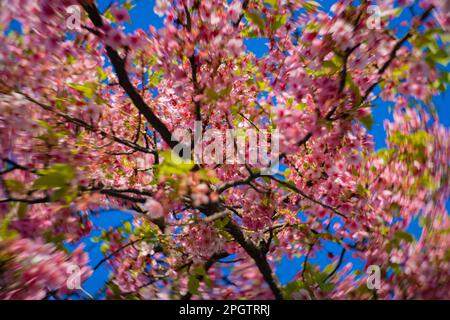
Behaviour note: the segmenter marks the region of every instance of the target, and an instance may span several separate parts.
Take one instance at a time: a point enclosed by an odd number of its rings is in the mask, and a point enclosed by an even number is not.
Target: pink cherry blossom
[[[111,13],[118,23],[120,24],[130,20],[129,14],[127,9],[125,8],[119,7],[117,6],[113,6],[111,9]]]
[[[449,299],[449,216],[446,207],[450,193],[450,130],[443,125],[432,102],[447,90],[449,77],[445,67],[450,10],[447,0],[420,1],[409,11],[412,1],[380,1],[380,28],[370,28],[369,2],[336,0],[329,11],[311,1],[186,1],[156,0],[154,10],[161,20],[130,32],[128,5],[114,5],[104,14],[95,0],[83,1],[80,31],[71,30],[67,23],[68,7],[80,1],[7,0],[0,13],[0,299],[63,299],[87,296],[78,288],[69,288],[70,270],[76,267],[82,289],[86,280],[104,267],[110,275],[103,298],[116,299]],[[253,130],[274,140],[279,137],[279,165],[269,162],[275,171],[263,170],[269,161],[249,162],[250,142],[226,141],[227,132],[241,137]],[[381,268],[381,284],[376,292],[367,287],[367,268],[373,264]],[[131,217],[116,225],[98,226],[96,216],[109,217],[119,210]],[[182,162],[176,147],[192,145],[210,151],[198,158],[188,152]],[[284,263],[290,259],[294,273],[288,284],[279,281]],[[232,149],[231,159],[241,155],[244,163],[213,161]],[[93,249],[105,255],[100,261],[89,261],[88,251]],[[252,53],[252,41],[264,44],[264,52]],[[213,137],[197,140],[198,126],[202,134],[213,129]],[[213,149],[214,139],[227,145],[228,150]],[[384,128],[385,148],[379,148],[379,136]],[[92,241],[92,247],[79,246],[80,241]],[[418,223],[420,232],[409,231]],[[186,134],[176,137],[179,128]]]
[[[159,218],[163,216],[164,214],[164,210],[161,204],[157,201],[151,198],[150,198],[146,201],[145,205],[145,209],[147,210],[148,217],[149,216],[152,218]]]

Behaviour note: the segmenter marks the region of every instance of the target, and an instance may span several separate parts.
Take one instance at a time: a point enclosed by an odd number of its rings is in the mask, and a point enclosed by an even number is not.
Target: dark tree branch
[[[238,27],[244,16],[244,13],[248,6],[250,1],[248,0],[244,0],[242,4],[242,12],[238,18],[238,20],[232,24],[235,28],[239,28]]]
[[[153,127],[161,136],[164,141],[173,149],[179,142],[173,141],[169,130],[153,112],[144,101],[132,84],[125,69],[125,63],[119,55],[117,51],[106,45],[106,52],[113,66],[121,86],[129,96],[133,103]],[[264,254],[255,246],[250,242],[246,240],[240,228],[234,222],[229,222],[225,228],[245,250],[253,259],[264,278],[277,299],[283,299],[281,291],[276,283],[271,269]],[[97,28],[101,28],[103,24],[102,18],[95,3],[90,4],[83,1],[83,7],[88,14],[90,19]],[[211,214],[222,210],[216,203],[212,208],[209,208]]]
[[[32,170],[19,164],[14,161],[7,158],[2,158],[1,160],[4,162],[8,163],[10,166],[10,167],[0,171],[0,175],[2,175],[11,172],[15,170],[19,170],[28,171],[32,172]]]
[[[399,39],[390,53],[389,58],[382,66],[378,71],[379,79],[368,88],[360,100],[356,108],[360,106],[368,97],[378,84],[382,81],[381,77],[395,59],[398,51],[413,34],[413,30],[416,28],[411,28],[400,40]],[[342,93],[345,87],[345,83],[347,71],[347,62],[350,54],[357,46],[349,52],[344,56],[344,62],[343,69],[341,72],[341,78],[340,83],[339,94]],[[430,7],[420,16],[419,21],[421,23],[426,20],[431,13],[434,7]],[[312,136],[312,132],[309,132],[304,138],[297,143],[298,147],[306,144]],[[325,118],[326,120],[332,120],[332,117],[338,107],[336,106],[331,110],[329,111]]]
[[[378,70],[379,80],[372,84],[366,91],[361,100],[359,104],[360,105],[365,101],[378,84],[382,81],[381,77],[395,59],[398,51],[404,44],[413,34],[413,28],[411,28],[400,40],[399,39],[390,53],[388,60],[384,63],[380,69]],[[421,23],[426,20],[431,13],[434,8],[432,6],[425,11],[424,11],[422,15],[420,16],[419,21]]]
[[[51,112],[71,123],[72,123],[89,131],[100,134],[101,136],[106,137],[118,143],[133,149],[134,150],[146,153],[153,153],[153,151],[143,147],[129,140],[122,138],[116,136],[108,133],[105,131],[95,127],[89,124],[82,120],[56,110],[50,106],[40,102],[34,99],[23,92],[17,91],[17,92],[31,102],[39,106],[43,109]]]
[[[314,203],[332,211],[336,214],[344,218],[348,218],[345,215],[340,212],[335,208],[319,201],[309,196],[299,189],[293,185],[285,181],[279,179],[273,176],[266,176],[270,179],[273,180],[282,185],[299,194],[306,199]]]
[[[277,284],[275,280],[275,276],[266,258],[265,252],[246,239],[242,231],[239,226],[231,221],[225,226],[225,230],[231,234],[235,240],[239,243],[255,262],[265,281],[268,285],[277,300],[283,300],[284,298],[280,288]]]
[[[214,264],[214,263],[219,262],[219,260],[229,256],[230,255],[226,252],[221,252],[213,255],[208,259],[203,266],[204,269],[207,274],[209,270]],[[192,296],[192,292],[188,292],[179,299],[181,300],[190,300]],[[204,277],[204,275],[198,275],[197,278],[199,281],[203,281]]]
[[[172,135],[166,125],[162,122],[145,102],[134,86],[131,82],[125,67],[125,62],[116,50],[106,45],[106,52],[114,69],[120,85],[128,95],[135,106],[144,116],[150,124],[161,136],[164,141],[173,149],[179,143],[172,140]],[[102,17],[95,2],[90,3],[83,1],[82,5],[95,27],[101,28],[104,26]]]
[[[50,202],[51,200],[49,196],[44,196],[46,197],[36,198],[14,198],[16,197],[6,198],[0,199],[0,203],[4,203],[15,202],[31,204],[38,204]]]
[[[127,243],[114,251],[100,261],[94,266],[93,270],[95,271],[104,263],[109,260],[120,252],[128,247],[140,242],[144,240],[146,238],[140,238],[135,240],[134,240]]]
[[[342,264],[343,260],[346,250],[347,249],[343,248],[340,255],[338,262],[333,270],[330,274],[328,274],[324,281],[325,282],[327,282],[338,270]]]

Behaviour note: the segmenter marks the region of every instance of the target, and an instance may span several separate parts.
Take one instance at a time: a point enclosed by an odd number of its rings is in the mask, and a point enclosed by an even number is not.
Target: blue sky
[[[150,24],[158,28],[162,27],[162,19],[156,15],[153,11],[154,0],[138,0],[134,9],[130,12],[132,23],[126,25],[126,31],[131,31],[140,28],[146,30]],[[374,135],[377,149],[385,147],[385,139],[386,135],[383,126],[383,120],[393,118],[389,110],[393,104],[377,101],[376,106],[373,110],[374,124],[370,132]],[[131,221],[131,216],[122,212],[114,211],[101,211],[91,217],[94,224],[98,229],[92,233],[92,236],[98,236],[102,229],[121,225],[126,221]],[[301,268],[303,258],[289,260],[285,258],[277,270],[277,275],[283,284],[289,282],[292,278]],[[84,284],[84,288],[93,295],[101,288],[108,277],[109,270],[105,268],[106,263],[95,272],[95,274]],[[447,109],[450,101],[448,97],[450,92],[448,90],[445,95],[442,95],[434,99],[435,104],[442,123],[448,127],[450,124],[450,114]],[[91,242],[90,239],[83,240],[89,253],[92,266],[96,265],[104,256],[100,251],[100,244]],[[263,55],[267,50],[264,39],[252,39],[245,42],[247,49],[253,52],[259,57]],[[312,260],[322,266],[330,263],[324,254]],[[362,268],[362,262],[353,259],[348,253],[343,264],[350,261],[358,268]],[[417,237],[420,235],[420,228],[417,223],[413,223],[409,231]],[[326,248],[330,251],[339,254],[340,250],[339,246],[335,244],[329,244]],[[104,9],[110,2],[110,0],[102,0],[97,2],[99,3],[100,9]],[[324,8],[329,8],[334,1],[320,1]],[[402,14],[406,19],[410,19],[409,12]],[[405,32],[397,25],[393,25],[399,28],[399,32]]]

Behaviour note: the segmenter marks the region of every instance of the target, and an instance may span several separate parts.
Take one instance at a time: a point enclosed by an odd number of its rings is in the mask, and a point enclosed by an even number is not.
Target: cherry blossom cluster
[[[95,1],[6,0],[0,3],[0,235],[0,299],[67,299],[75,293],[67,285],[70,265],[80,267],[80,283],[105,266],[111,275],[99,295],[111,299],[420,299],[448,299],[450,290],[448,219],[450,130],[442,125],[432,103],[434,97],[445,92],[449,82],[447,49],[450,12],[448,1],[363,1],[339,0],[327,11],[318,2],[299,0],[182,0],[156,0],[154,10],[164,23],[160,29],[151,26],[128,33],[134,1],[114,1],[103,11]],[[268,175],[252,164],[196,163],[187,159],[177,162],[170,156],[178,141],[172,139],[177,128],[194,132],[199,122],[204,130],[226,131],[244,129],[280,134],[279,171]],[[382,101],[389,104],[392,120],[385,120],[386,148],[375,148],[373,109]],[[115,210],[129,212],[131,220],[102,231],[91,218]],[[88,237],[98,244],[105,258],[93,266],[84,247],[70,251],[64,248]],[[287,259],[300,258],[295,275],[287,285],[279,283],[279,265]],[[380,290],[368,289],[366,269],[373,264],[381,269]],[[75,5],[80,9],[80,31],[67,28],[68,7]],[[252,38],[265,42],[268,50],[260,57],[246,47]],[[379,28],[372,28],[370,5],[380,8]],[[417,238],[408,230],[417,223],[422,233]],[[349,256],[363,263],[363,271],[349,262]]]

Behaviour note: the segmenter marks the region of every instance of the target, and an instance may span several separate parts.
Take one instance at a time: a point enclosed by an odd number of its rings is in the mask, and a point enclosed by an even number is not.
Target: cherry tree
[[[450,78],[447,71],[450,16],[448,0],[355,1],[338,0],[329,11],[313,0],[157,0],[153,11],[164,20],[164,26],[125,32],[125,25],[131,21],[132,1],[114,1],[103,11],[94,0],[2,0],[0,10],[0,299],[60,299],[80,291],[68,284],[69,271],[74,265],[81,284],[105,265],[112,273],[101,295],[113,299],[450,299],[450,223],[446,207],[449,191],[450,132],[440,122],[431,98],[445,91]],[[268,175],[258,165],[246,163],[195,163],[192,155],[173,152],[181,142],[173,136],[179,127],[193,131],[199,122],[203,128],[220,131],[253,129],[279,135],[279,168]],[[94,239],[91,216],[110,209],[127,212],[134,218],[120,226],[113,226]],[[376,150],[371,128],[373,121],[372,111],[382,100],[391,105],[392,120],[385,120],[386,148]],[[76,244],[87,237],[100,243],[105,258],[96,265],[90,264],[87,248],[67,249],[67,244]],[[278,269],[284,258],[299,258],[294,279],[285,285],[278,280]],[[269,49],[259,58],[246,47],[247,39],[264,39]],[[379,286],[371,287],[367,267],[379,267]],[[411,225],[418,222],[422,232],[418,239],[408,232]],[[362,270],[351,265],[356,259],[363,262]],[[317,256],[325,257],[328,263],[317,263]],[[212,141],[201,141],[205,149]]]

